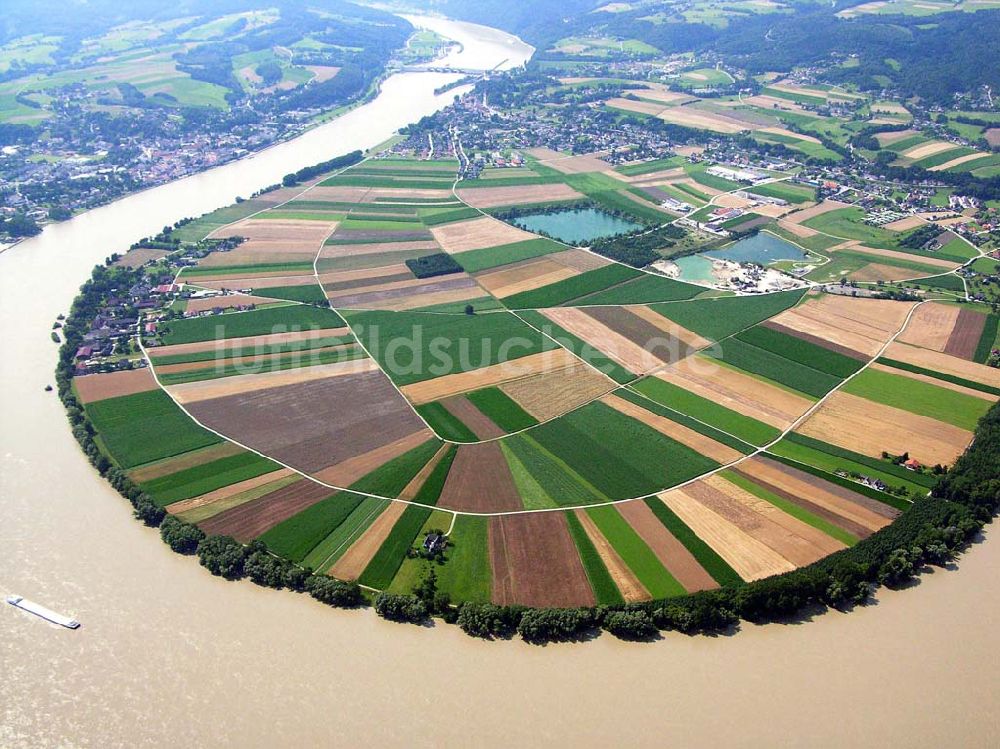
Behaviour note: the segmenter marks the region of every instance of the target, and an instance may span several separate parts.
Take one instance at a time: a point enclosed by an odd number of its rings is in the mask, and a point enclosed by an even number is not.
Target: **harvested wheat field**
[[[546,258],[528,260],[504,266],[497,270],[493,270],[476,275],[476,282],[491,295],[502,298],[526,291],[533,290],[580,274],[577,270]]]
[[[986,323],[986,315],[978,313],[967,308],[961,308],[958,318],[945,346],[943,352],[947,354],[972,361],[976,353],[979,341]]]
[[[357,538],[332,567],[327,570],[327,574],[343,580],[357,580],[371,561],[391,532],[396,523],[405,511],[408,505],[401,502],[390,502],[387,506],[364,532]]]
[[[298,286],[307,286],[316,284],[316,278],[311,273],[306,275],[286,276],[282,275],[276,276],[260,277],[255,275],[251,277],[235,277],[205,281],[198,277],[196,286],[223,291],[230,291],[250,289],[255,290],[279,287]],[[269,298],[267,302],[274,303],[277,299]]]
[[[689,487],[689,494],[696,497],[703,505],[776,552],[796,567],[805,566],[825,556],[845,548],[844,544],[819,530],[789,515],[768,502],[759,498],[720,475],[714,475]]]
[[[763,456],[756,456],[742,463],[734,470],[759,486],[787,499],[859,537],[863,538],[884,527],[900,514],[899,510],[874,499],[821,479],[811,474]]]
[[[932,142],[919,145],[905,151],[901,155],[902,157],[916,161],[940,153],[950,150],[955,149],[956,145],[947,141],[932,141]]]
[[[583,154],[575,156],[563,156],[549,160],[542,160],[542,164],[548,166],[566,174],[594,173],[595,172],[604,173],[613,178],[619,178],[618,174],[612,171],[610,164],[600,158],[601,152],[589,154]]]
[[[814,206],[796,212],[781,221],[781,226],[786,227],[789,225],[799,225],[810,219],[831,211],[849,207],[848,204],[838,201],[828,199]]]
[[[884,228],[894,231],[901,232],[916,228],[925,224],[926,222],[918,216],[912,215],[884,225]]]
[[[600,398],[602,402],[620,412],[652,428],[661,434],[694,450],[700,454],[722,464],[728,464],[742,457],[742,453],[669,419],[653,413],[632,402],[614,394],[610,394]]]
[[[232,309],[269,304],[273,304],[277,301],[273,298],[255,296],[244,294],[229,294],[220,296],[201,298],[188,300],[184,310],[188,314],[196,314],[217,309]]]
[[[808,296],[802,303],[772,318],[772,322],[862,354],[869,358],[875,356],[886,342],[900,329],[913,304],[888,300],[862,299],[837,295],[820,294]]]
[[[470,206],[477,208],[488,208],[562,200],[574,200],[583,198],[582,194],[565,184],[555,184],[529,185],[502,187],[486,187],[470,188],[458,191],[459,197]]]
[[[658,103],[643,101],[639,101],[617,97],[608,100],[604,103],[608,106],[620,110],[654,116],[658,115],[666,109],[668,105],[667,103]]]
[[[767,95],[758,95],[742,99],[742,102],[766,109],[779,109],[787,111],[802,112],[806,112],[805,108],[793,101]]]
[[[541,311],[547,318],[567,331],[579,337],[628,370],[637,374],[647,372],[662,366],[670,359],[670,352],[661,350],[664,358],[647,350],[624,335],[617,332],[588,313],[584,308],[552,308]],[[634,316],[637,321],[642,319]]]
[[[637,500],[620,503],[616,506],[620,513],[638,534],[668,571],[689,593],[718,588],[718,584],[704,569],[682,543],[675,538],[659,520],[644,501]]]
[[[128,251],[127,253],[114,263],[114,266],[135,269],[140,267],[151,261],[160,259],[168,255],[169,251],[147,248],[136,248]]]
[[[569,531],[564,512],[543,512],[490,518],[488,533],[492,574],[492,601],[500,605],[519,604],[531,606],[569,607],[594,605],[595,599],[584,569]]]
[[[275,249],[302,250],[311,250],[315,252],[339,224],[335,221],[324,221],[281,219],[257,219],[249,218],[219,229],[208,236],[214,239],[242,236],[246,239],[239,247],[245,249],[249,248],[267,250]]]
[[[804,225],[792,222],[784,218],[778,221],[780,227],[799,238],[807,238],[818,235],[818,232]]]
[[[914,313],[902,334],[896,340],[936,351],[944,352],[950,338],[958,320],[961,308],[957,306],[934,303],[923,303]]]
[[[877,363],[873,363],[870,368],[873,370],[930,384],[940,388],[963,394],[992,403],[996,401],[996,396],[977,389],[944,380],[928,375],[895,368],[890,366]]]
[[[477,513],[491,513],[523,509],[522,501],[498,441],[459,446],[437,505],[442,508]]]
[[[493,218],[484,216],[484,217],[461,222],[432,227],[431,232],[443,251],[454,254],[469,250],[499,246],[534,239],[535,235]]]
[[[927,465],[941,464],[950,466],[970,443],[973,435],[969,431],[928,417],[915,414],[843,392],[834,392],[796,431],[837,446],[878,458],[884,450],[896,456],[907,451],[911,457]]]
[[[814,401],[720,364],[715,360],[699,356],[689,357],[678,364],[656,374],[658,378],[726,407],[780,429],[787,428],[813,405]]]
[[[549,372],[531,375],[506,382],[499,385],[500,390],[517,402],[522,408],[539,421],[545,421],[577,408],[618,387],[617,383],[580,361],[574,361],[562,368]]]
[[[1000,369],[995,368],[942,353],[901,343],[896,341],[886,350],[885,357],[935,371],[969,380],[993,387],[1000,387]]]
[[[647,306],[643,305],[628,305],[622,308],[644,320],[655,328],[668,338],[680,341],[690,349],[700,349],[710,345],[709,341],[695,333],[686,329]]]
[[[734,134],[751,128],[744,123],[708,111],[691,109],[691,107],[682,105],[667,108],[656,115],[660,119],[677,125],[726,134]]]
[[[400,390],[415,406],[441,399],[541,373],[553,372],[564,368],[579,361],[569,351],[560,348],[534,354],[469,371],[452,374],[404,386]]]
[[[638,578],[603,534],[585,510],[575,510],[575,515],[608,571],[615,585],[626,602],[631,602],[651,600],[652,596]]]
[[[207,535],[228,535],[243,543],[248,542],[285,520],[332,495],[335,491],[309,479],[303,479],[257,498],[229,509],[203,521],[199,525]]]
[[[207,426],[300,471],[316,474],[322,480],[333,483],[326,473],[353,458],[378,455],[387,460],[378,450],[391,447],[389,458],[431,438],[431,434],[382,372],[376,370],[349,374],[342,374],[190,402],[187,407],[194,417]]]
[[[409,278],[401,280],[387,281],[359,287],[352,290],[327,291],[327,297],[332,307],[340,309],[397,309],[401,307],[405,309],[428,305],[419,299],[425,295],[433,295],[445,292],[464,291],[456,298],[461,299],[480,297],[482,293],[475,281],[464,274],[452,274],[448,276],[424,279]],[[416,298],[416,303],[410,303]]]
[[[135,394],[157,389],[158,386],[149,367],[136,369],[89,375],[73,378],[73,384],[80,401],[85,404],[110,398]]]
[[[547,259],[560,265],[582,272],[593,270],[604,267],[611,264],[611,261],[601,256],[583,249],[574,248],[551,254],[546,256]]]
[[[846,276],[849,280],[861,282],[895,281],[906,280],[912,277],[922,277],[926,274],[897,266],[879,263],[870,263],[850,272]]]
[[[718,495],[699,481],[682,488],[671,490],[658,496],[675,514],[721,557],[746,581],[760,579],[796,569],[794,565],[781,555],[705,505],[699,497],[714,497]]]
[[[963,155],[939,165],[931,167],[927,170],[934,172],[943,171],[947,171],[968,162],[984,158],[985,154],[981,152],[974,152],[974,153]],[[1000,143],[991,143],[991,145],[1000,145]],[[1000,136],[1000,130],[995,130]],[[1000,138],[995,138],[995,140],[1000,140]]]
[[[870,357],[863,353],[812,334],[790,328],[772,320],[768,320],[760,324],[762,326],[790,336],[800,339],[842,354],[849,357],[862,361],[867,362]]]

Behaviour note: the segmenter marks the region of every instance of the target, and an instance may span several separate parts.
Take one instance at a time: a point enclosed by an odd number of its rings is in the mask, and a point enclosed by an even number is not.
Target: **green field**
[[[255,453],[247,451],[157,478],[142,484],[141,489],[152,497],[158,505],[165,506],[175,502],[197,496],[270,472],[281,469],[279,465]]]
[[[816,201],[816,189],[811,187],[782,181],[755,186],[747,190],[753,194],[782,199],[794,204]]]
[[[490,387],[467,394],[467,399],[481,412],[502,429],[508,432],[516,432],[535,425],[539,422],[528,413],[515,401],[497,387]]]
[[[479,440],[474,432],[455,416],[440,402],[433,402],[416,406],[416,411],[441,438],[457,442],[475,442]]]
[[[321,573],[330,569],[390,504],[389,500],[370,497],[366,497],[358,503],[351,505],[354,509],[321,541],[300,561],[302,565]]]
[[[779,436],[780,430],[720,405],[714,402],[655,377],[647,377],[633,384],[631,388],[662,405],[693,418],[755,446],[764,446]]]
[[[455,256],[456,261],[469,273],[474,273],[548,254],[563,251],[567,249],[564,245],[545,238],[538,238],[506,245],[463,252]]]
[[[596,600],[598,605],[612,605],[624,603],[624,599],[613,580],[607,568],[576,515],[572,512],[566,512],[565,516],[573,539],[582,562]]]
[[[709,545],[699,537],[662,501],[656,497],[649,497],[644,500],[660,521],[675,538],[682,543],[714,580],[721,585],[737,586],[744,582],[722,557],[717,554]]]
[[[534,430],[503,441],[501,445],[522,498],[522,502],[527,509],[540,509],[561,506],[574,506],[608,501],[608,496],[585,479],[563,460],[534,439]]]
[[[703,287],[685,283],[661,276],[647,273],[635,279],[599,292],[573,300],[576,305],[614,305],[641,304],[672,301],[687,300],[703,292]]]
[[[557,458],[565,462],[573,471],[606,496],[616,498],[637,497],[684,481],[717,467],[716,463],[691,449],[662,435],[651,428],[603,404],[595,402],[536,428],[530,432],[531,438]]]
[[[327,349],[315,349],[278,355],[266,361],[245,362],[221,359],[210,363],[205,368],[169,373],[158,373],[158,378],[163,385],[174,385],[196,381],[249,374],[259,374],[297,368],[344,362],[368,357],[361,347],[356,345],[346,345]]]
[[[326,304],[326,296],[319,284],[308,284],[304,285],[279,287],[269,287],[254,289],[253,293],[258,296],[294,301],[311,304]]]
[[[969,430],[974,430],[977,422],[984,415],[991,405],[989,401],[900,375],[872,369],[868,369],[844,385],[843,391],[873,401],[931,418]]]
[[[780,332],[759,324],[736,335],[735,339],[754,347],[770,352],[797,363],[839,378],[846,378],[860,369],[864,362],[797,337]]]
[[[401,386],[454,373],[469,371],[551,349],[557,347],[508,311],[478,315],[448,315],[372,311],[345,313],[354,331],[390,377]]]
[[[724,297],[651,306],[654,310],[683,327],[709,339],[718,340],[772,317],[797,303],[805,292],[800,290],[749,297]]]
[[[290,305],[274,308],[244,312],[238,312],[172,321],[161,327],[163,344],[167,345],[253,336],[314,329],[330,329],[342,327],[346,324],[337,312],[305,305]]]
[[[517,313],[523,320],[555,339],[560,345],[577,355],[586,359],[588,363],[620,384],[624,384],[635,380],[636,376],[620,365],[577,336],[551,321],[539,312],[531,310],[525,310]]]
[[[602,506],[585,510],[595,524],[654,599],[660,599],[684,595],[686,591],[669,572],[636,532],[613,506]]]
[[[141,393],[111,398],[87,404],[84,408],[99,435],[99,440],[122,468],[130,468],[221,442],[221,438],[197,425],[164,391],[158,389]]]
[[[155,347],[149,351],[151,362],[157,366],[194,362],[211,362],[224,359],[251,356],[259,356],[308,351],[353,343],[353,336],[335,336],[254,346],[246,346],[228,349],[224,351],[210,350],[162,356],[157,356]]]

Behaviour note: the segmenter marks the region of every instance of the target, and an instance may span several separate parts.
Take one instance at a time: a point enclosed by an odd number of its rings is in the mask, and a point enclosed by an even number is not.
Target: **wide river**
[[[692,638],[670,633],[654,644],[626,644],[606,635],[589,643],[541,647],[476,641],[447,625],[422,628],[385,623],[369,611],[333,611],[303,596],[214,579],[192,559],[176,555],[130,516],[129,507],[92,470],[73,441],[56,395],[42,390],[51,380],[57,350],[48,332],[96,261],[179,218],[213,209],[275,181],[291,170],[382,141],[397,128],[445,105],[455,93],[435,98],[432,92],[446,77],[420,72],[390,78],[375,101],[326,126],[246,160],[129,197],[56,226],[0,255],[0,409],[0,593],[16,592],[76,616],[84,625],[77,632],[56,628],[5,605],[0,606],[0,746],[357,746],[469,745],[830,746],[839,745],[996,746],[998,720],[995,622],[1000,618],[1000,541],[981,542],[961,560],[960,569],[925,575],[912,591],[880,593],[878,604],[848,615],[829,613],[801,625],[746,626],[736,637]],[[464,44],[464,52],[450,59],[456,66],[518,64],[531,50],[496,30],[438,20],[425,22]]]

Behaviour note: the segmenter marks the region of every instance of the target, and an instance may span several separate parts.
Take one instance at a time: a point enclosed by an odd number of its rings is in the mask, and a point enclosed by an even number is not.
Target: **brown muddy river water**
[[[62,630],[4,604],[0,609],[0,747],[477,745],[668,746],[996,746],[998,723],[995,627],[1000,615],[1000,542],[990,538],[963,557],[959,570],[926,574],[912,591],[880,593],[878,604],[847,615],[832,612],[800,625],[745,626],[737,636],[713,638],[669,634],[654,644],[625,644],[605,635],[589,643],[535,647],[519,642],[481,643],[448,626],[422,628],[386,623],[372,613],[333,611],[303,596],[214,579],[193,560],[175,555],[149,530],[132,520],[128,506],[91,469],[73,441],[56,394],[42,391],[51,380],[57,352],[48,330],[97,261],[168,223],[230,203],[302,166],[381,141],[399,127],[445,105],[455,94],[432,95],[449,76],[419,72],[392,77],[377,100],[336,121],[254,157],[131,197],[60,224],[0,255],[0,582],[0,593],[15,592],[76,617],[84,625],[77,631]],[[465,48],[453,63],[486,66],[524,61],[531,49],[494,30],[435,20],[435,28],[461,39]]]

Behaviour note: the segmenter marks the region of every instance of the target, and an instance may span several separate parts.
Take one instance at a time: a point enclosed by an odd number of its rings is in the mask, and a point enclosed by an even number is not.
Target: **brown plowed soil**
[[[492,600],[499,605],[518,604],[542,607],[570,607],[595,605],[595,599],[563,513],[559,512],[543,512],[490,518],[488,533],[492,574]]]
[[[635,344],[651,352],[662,362],[673,364],[693,352],[691,347],[679,337],[672,336],[661,328],[651,323],[643,317],[635,314],[629,308],[617,307],[588,307],[583,309],[587,315],[597,320]]]
[[[944,348],[944,353],[964,359],[972,361],[986,322],[986,315],[965,308],[961,308],[958,318]]]
[[[429,432],[380,370],[314,380],[189,403],[188,410],[202,423],[284,463],[306,472],[315,472],[421,432]]]
[[[228,535],[243,543],[247,542],[259,536],[279,523],[332,495],[334,491],[327,487],[307,479],[303,479],[259,498],[228,510],[201,522],[200,526],[207,535]]]
[[[665,567],[689,593],[719,587],[718,583],[708,574],[684,545],[680,543],[656,517],[645,502],[640,500],[618,503],[617,509],[650,548]]]
[[[462,422],[481,440],[492,439],[504,435],[505,431],[498,426],[488,417],[480,411],[465,396],[456,396],[440,402],[446,410]]]
[[[315,478],[328,484],[345,488],[382,465],[436,437],[430,429],[423,428],[418,431],[387,444],[367,451],[312,473]]]
[[[80,401],[85,404],[110,398],[131,395],[157,389],[158,387],[148,367],[138,369],[89,375],[74,378],[73,383]]]
[[[497,512],[523,509],[522,501],[498,441],[459,446],[438,503],[441,508],[474,512]]]

